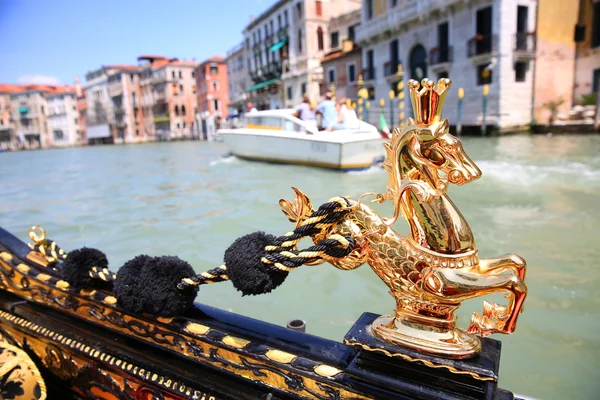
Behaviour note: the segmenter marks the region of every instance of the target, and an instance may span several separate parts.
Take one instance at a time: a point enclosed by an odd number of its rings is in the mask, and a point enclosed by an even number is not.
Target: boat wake
[[[374,165],[370,167],[367,169],[352,171],[348,171],[347,174],[350,175],[366,175],[380,173],[384,173],[385,171],[381,165],[382,164],[377,164],[379,165]]]
[[[485,176],[504,181],[509,181],[526,185],[548,181],[553,181],[576,178],[595,181],[600,181],[600,169],[595,168],[591,165],[579,162],[567,162],[554,165],[544,165],[516,164],[512,162],[504,161],[478,161],[477,163]]]
[[[239,160],[237,157],[231,154],[227,154],[215,160],[210,161],[210,167],[215,166],[221,164],[230,164]]]

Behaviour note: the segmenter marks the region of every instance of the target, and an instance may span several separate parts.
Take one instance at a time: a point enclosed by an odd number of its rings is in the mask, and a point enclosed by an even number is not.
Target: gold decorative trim
[[[55,285],[59,288],[62,289],[68,289],[70,285],[67,281],[62,280],[58,280]]]
[[[189,322],[184,329],[186,331],[192,334],[199,335],[205,335],[210,329],[210,328],[202,324]]]
[[[322,364],[314,368],[314,372],[321,376],[327,377],[330,378],[338,374],[342,371],[334,367],[328,365]]]
[[[268,359],[281,363],[286,364],[288,364],[294,361],[297,357],[296,355],[286,352],[279,350],[273,349],[269,349],[265,355]]]
[[[105,364],[106,363],[144,381],[148,381],[155,385],[163,388],[175,393],[197,396],[199,398],[206,395],[206,393],[196,390],[185,385],[166,376],[160,375],[118,358],[76,340],[64,336],[25,319],[14,315],[0,309],[0,318],[12,323],[21,329],[36,334],[35,338],[43,336],[53,341],[69,348],[88,357]]]
[[[314,364],[309,371],[294,366],[288,363],[283,367],[275,365],[262,353],[255,353],[244,348],[251,342],[245,339],[229,336],[231,339],[222,340],[229,335],[220,336],[223,332],[207,326],[188,322],[183,333],[172,329],[168,326],[127,314],[114,305],[106,303],[106,298],[112,298],[101,291],[83,296],[81,291],[63,290],[56,287],[56,278],[44,283],[37,280],[38,271],[34,268],[26,275],[9,266],[0,258],[0,280],[7,290],[23,298],[55,308],[93,323],[152,344],[158,344],[163,348],[178,352],[182,356],[198,362],[202,365],[216,366],[243,379],[288,392],[308,399],[323,400],[335,397],[341,399],[363,400],[372,398],[358,393],[353,389],[336,380],[340,377],[331,378],[324,376],[320,379],[313,370],[320,364],[316,360],[305,359]]]
[[[488,377],[482,376],[474,372],[470,371],[459,370],[452,366],[441,364],[436,364],[428,360],[417,358],[412,357],[408,355],[400,353],[392,353],[384,349],[371,347],[367,345],[357,342],[350,341],[346,339],[344,341],[345,345],[354,346],[359,346],[368,351],[376,352],[380,352],[384,354],[389,357],[399,357],[407,361],[412,362],[416,362],[421,363],[426,366],[432,368],[439,369],[443,368],[454,374],[469,375],[475,379],[483,381],[496,381],[496,379],[492,377]]]
[[[115,305],[117,303],[117,299],[113,296],[106,296],[104,299],[104,303],[110,305]]]
[[[247,346],[251,342],[247,340],[236,337],[231,336],[227,336],[222,339],[223,343],[227,344],[227,345],[237,349],[241,349]]]
[[[0,258],[1,258],[8,262],[12,260],[13,258],[13,257],[10,253],[6,252],[1,252],[0,254]]]

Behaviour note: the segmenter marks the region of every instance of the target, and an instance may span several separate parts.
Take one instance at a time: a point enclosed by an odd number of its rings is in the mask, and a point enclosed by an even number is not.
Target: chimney
[[[78,98],[82,96],[82,91],[80,83],[80,81],[79,77],[75,77],[75,85],[76,95]]]

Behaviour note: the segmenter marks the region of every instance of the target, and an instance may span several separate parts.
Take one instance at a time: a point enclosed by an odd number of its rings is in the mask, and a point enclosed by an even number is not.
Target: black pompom
[[[83,248],[74,250],[70,252],[62,264],[62,272],[63,280],[69,282],[70,286],[78,289],[88,287],[110,287],[110,283],[105,282],[101,280],[90,277],[89,272],[93,266],[100,270],[108,267],[108,261],[106,256],[102,251],[92,248]]]
[[[174,316],[182,313],[191,307],[198,292],[198,287],[191,287],[184,290],[178,290],[177,285],[182,279],[194,276],[194,271],[190,264],[174,256],[151,257],[147,255],[140,255],[125,263],[118,272],[117,278],[114,284],[114,291],[119,305],[131,312],[140,313],[144,312],[157,316]]]
[[[235,288],[243,293],[243,295],[256,295],[270,292],[283,283],[289,272],[278,270],[274,267],[265,266],[261,261],[261,259],[265,253],[264,247],[272,243],[276,238],[272,235],[266,234],[263,232],[255,232],[238,238],[226,251],[224,257],[224,261],[227,268],[227,274]]]

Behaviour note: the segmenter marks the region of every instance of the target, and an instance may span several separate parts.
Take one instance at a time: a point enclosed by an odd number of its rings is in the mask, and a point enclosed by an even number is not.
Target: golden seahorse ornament
[[[351,200],[351,210],[339,223],[311,237],[316,242],[331,234],[352,235],[356,244],[354,250],[344,258],[326,260],[341,270],[351,270],[367,263],[389,288],[396,301],[395,316],[380,316],[371,327],[372,334],[385,341],[430,354],[454,358],[468,358],[480,352],[481,344],[476,335],[487,336],[494,333],[513,333],[527,293],[525,280],[526,263],[521,257],[511,254],[495,258],[480,258],[471,228],[447,194],[448,183],[463,185],[479,178],[482,173],[465,152],[459,139],[450,134],[448,121],[440,118],[443,102],[452,82],[448,79],[440,79],[436,88],[433,81],[425,79],[420,83],[413,80],[408,82],[415,118],[409,118],[405,129],[395,129],[390,140],[385,144],[387,156],[383,166],[389,175],[386,193],[376,195],[374,202],[394,201],[394,215],[390,218],[383,218],[362,201]],[[467,331],[457,328],[455,312],[464,300],[489,294],[495,292],[506,292],[507,305],[492,304],[485,301],[481,315],[474,313]],[[280,206],[289,219],[298,225],[312,214],[313,208],[307,196],[294,187],[296,193],[294,201],[280,200]],[[411,235],[406,237],[399,234],[391,227],[401,216],[409,223]]]

